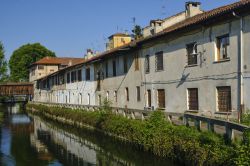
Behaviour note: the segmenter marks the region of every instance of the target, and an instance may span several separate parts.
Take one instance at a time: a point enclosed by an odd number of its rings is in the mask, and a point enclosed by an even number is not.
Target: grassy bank
[[[143,121],[127,119],[121,116],[114,115],[109,111],[102,110],[95,112],[89,112],[81,110],[74,110],[65,108],[53,107],[49,107],[40,105],[28,104],[27,106],[27,110],[35,109],[36,110],[35,114],[52,118],[51,114],[55,117],[64,118],[68,119],[74,122],[82,123],[111,134],[124,141],[125,140],[146,151],[150,151],[156,155],[163,157],[167,157],[180,162],[186,165],[246,165],[250,163],[250,142],[248,138],[250,138],[248,132],[245,132],[244,143],[227,145],[222,137],[213,133],[207,132],[200,132],[194,129],[181,126],[174,126],[166,121],[163,113],[159,111],[153,113],[148,120]],[[74,126],[74,123],[70,124]]]

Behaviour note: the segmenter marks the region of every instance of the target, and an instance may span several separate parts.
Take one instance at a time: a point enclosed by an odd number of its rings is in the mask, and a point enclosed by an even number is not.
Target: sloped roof
[[[221,18],[220,16],[228,15],[233,16],[233,12],[239,12],[243,11],[246,12],[250,12],[250,0],[239,0],[241,1],[235,3],[220,7],[197,15],[184,20],[169,27],[160,32],[155,34],[155,35],[150,36],[136,40],[124,45],[101,53],[92,58],[85,61],[83,63],[86,63],[94,61],[105,57],[113,54],[114,53],[124,50],[132,48],[134,48],[145,42],[149,41],[154,40],[159,37],[166,36],[166,35],[178,33],[179,30],[182,30],[187,28],[190,27],[198,25],[207,24],[210,20],[215,21]],[[78,63],[77,65],[82,64]]]
[[[62,57],[45,57],[32,64],[33,65],[39,65],[37,64],[46,65],[53,65],[51,64],[60,65],[70,65],[68,64],[74,65],[78,63],[83,63],[84,61],[84,59],[82,58],[78,58]]]

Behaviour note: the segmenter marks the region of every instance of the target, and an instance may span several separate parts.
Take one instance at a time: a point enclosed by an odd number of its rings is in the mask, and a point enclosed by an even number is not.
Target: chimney
[[[202,12],[200,8],[201,4],[200,2],[187,1],[189,2],[186,2],[185,6],[186,10],[186,18],[192,17],[203,12],[203,10]]]
[[[71,66],[72,64],[72,60],[70,60],[68,65]]]

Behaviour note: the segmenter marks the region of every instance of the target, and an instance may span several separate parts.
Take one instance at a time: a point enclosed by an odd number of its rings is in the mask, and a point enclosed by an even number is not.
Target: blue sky
[[[12,52],[23,44],[38,42],[55,52],[57,56],[82,57],[88,47],[98,51],[103,51],[107,37],[116,32],[122,32],[126,31],[131,32],[133,24],[132,18],[136,17],[136,23],[143,27],[149,24],[150,19],[164,18],[185,10],[184,9],[185,0],[1,0],[0,7],[0,40],[4,44],[7,60],[11,56]],[[238,0],[200,0],[203,10],[210,10],[217,7],[235,2]]]

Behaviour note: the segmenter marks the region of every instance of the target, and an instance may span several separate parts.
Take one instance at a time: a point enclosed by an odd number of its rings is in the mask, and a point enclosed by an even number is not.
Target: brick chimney
[[[192,17],[203,12],[200,8],[201,7],[201,3],[199,2],[188,1],[188,3],[187,1],[185,5],[186,11],[186,18]]]

